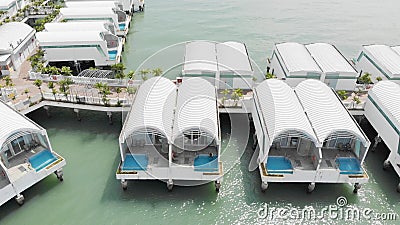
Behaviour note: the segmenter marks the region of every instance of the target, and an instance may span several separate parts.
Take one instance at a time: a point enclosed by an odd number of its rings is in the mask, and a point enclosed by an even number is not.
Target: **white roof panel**
[[[36,33],[36,36],[38,41],[41,46],[54,44],[57,43],[67,44],[74,43],[72,44],[79,43],[91,43],[95,42],[104,41],[100,36],[100,32],[96,31],[72,31],[68,32],[40,32]]]
[[[281,80],[273,79],[263,81],[260,85],[258,85],[255,89],[258,98],[257,100],[259,103],[268,133],[271,145],[273,140],[281,134],[290,131],[296,131],[303,134],[315,143],[315,145],[318,145],[318,140],[309,122],[297,97],[294,92],[294,90]]]
[[[162,133],[170,141],[172,131],[173,111],[175,106],[176,94],[176,85],[168,79],[161,77],[153,77],[142,84],[139,88],[127,119],[125,123],[123,133],[124,131],[125,138],[133,133],[133,132],[145,129],[154,129]]]
[[[252,75],[253,73],[251,65],[245,44],[236,42],[225,42],[216,44],[218,68],[221,73],[233,73],[241,75]]]
[[[392,122],[396,124],[399,129],[400,127],[400,86],[397,84],[391,81],[381,81],[374,85],[374,86],[368,93],[380,107],[383,111],[384,110],[386,114],[391,115],[395,121]]]
[[[65,2],[66,7],[71,8],[79,8],[98,7],[102,7],[115,8],[116,6],[115,2],[113,1],[72,1],[73,2],[69,1]]]
[[[26,24],[21,22],[9,22],[11,23],[6,23],[0,26],[0,51],[2,51],[9,50],[9,51],[13,50],[10,44],[15,48],[18,46],[17,42],[21,40],[23,40],[27,38],[30,34],[35,32],[33,28]]]
[[[105,27],[105,22],[84,22],[80,21],[78,22],[58,23],[47,23],[44,25],[46,30],[49,32],[62,32],[81,31],[100,31],[98,32],[107,31]]]
[[[219,136],[217,104],[217,99],[215,87],[202,78],[195,77],[183,81],[178,90],[177,103],[175,115],[172,140],[174,140],[186,131],[197,130],[207,133],[216,140],[218,140]]]
[[[348,133],[357,137],[365,146],[369,145],[367,140],[363,134],[333,91],[325,84],[320,81],[312,79],[307,79],[309,80],[302,81],[295,89],[300,101],[303,106],[320,142],[324,142],[331,134],[340,133]]]
[[[63,18],[69,18],[67,17],[72,16],[76,17],[77,16],[86,17],[90,16],[91,17],[98,16],[111,15],[115,15],[115,14],[111,8],[107,7],[85,7],[81,8],[61,8],[60,10],[61,16],[62,14]]]
[[[306,47],[310,53],[317,63],[325,73],[349,73],[355,76],[358,76],[356,71],[343,56],[333,45],[325,43],[314,43],[306,45]]]
[[[375,62],[385,69],[390,73],[389,76],[400,76],[400,55],[396,53],[393,49],[388,46],[384,45],[366,45],[368,46],[363,46],[364,50],[365,53],[372,57]]]
[[[193,41],[186,43],[185,49],[185,55],[183,68],[183,72],[187,74],[203,72],[216,73],[218,69],[217,66],[216,48],[215,43],[206,41]]]
[[[289,72],[297,72],[301,71],[322,73],[322,72],[304,45],[297,43],[291,42],[286,43],[276,44],[276,48],[279,52],[279,53],[283,60]]]
[[[14,110],[4,103],[5,102],[0,101],[0,125],[1,123],[0,130],[0,148],[6,140],[9,137],[14,134],[18,132],[40,131],[45,129],[40,127],[24,116]]]

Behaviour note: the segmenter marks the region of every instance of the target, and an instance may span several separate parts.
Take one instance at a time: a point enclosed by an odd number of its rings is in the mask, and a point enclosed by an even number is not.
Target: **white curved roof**
[[[363,46],[365,52],[371,57],[374,62],[379,64],[384,69],[388,70],[389,74],[387,75],[396,76],[400,76],[400,55],[395,52],[391,47],[384,45],[366,45],[368,46]]]
[[[380,107],[383,111],[384,110],[386,115],[390,116],[392,121],[394,119],[393,123],[395,123],[399,128],[400,126],[400,86],[397,84],[393,82],[389,81],[381,81],[374,85],[374,86],[368,93]]]
[[[183,81],[178,90],[177,105],[175,115],[172,140],[174,140],[185,131],[192,130],[199,130],[207,133],[217,141],[219,137],[218,128],[218,116],[216,98],[217,100],[215,87],[205,80],[201,78],[196,77]]]
[[[4,103],[5,102],[0,101],[0,125],[1,123],[0,130],[0,148],[6,140],[9,137],[14,134],[18,132],[21,132],[40,131],[44,129],[42,128],[24,116],[14,110]]]
[[[72,8],[62,8],[61,7],[60,12],[63,17],[63,18],[76,17],[88,17],[92,18],[93,17],[98,18],[102,16],[116,16],[116,15],[110,7],[100,7],[94,6],[96,7],[92,7]]]
[[[251,65],[245,44],[237,42],[231,42],[225,42],[216,44],[217,58],[218,64],[218,68],[221,73],[233,73],[241,75],[252,75],[253,73]]]
[[[127,119],[125,123],[123,133],[124,131],[125,138],[136,131],[140,131],[144,129],[154,129],[162,133],[169,141],[170,139],[172,130],[173,112],[175,104],[176,94],[176,87],[174,83],[168,79],[161,77],[153,77],[142,84],[139,88]]]
[[[319,140],[323,142],[332,134],[339,132],[346,132],[354,135],[366,146],[368,141],[335,94],[327,85],[318,80],[308,79],[309,80],[302,81],[295,89],[300,101],[303,106]]]
[[[315,43],[306,45],[306,47],[314,59],[320,67],[325,73],[340,73],[342,72],[346,73],[350,73],[355,76],[357,76],[357,72],[355,70],[344,57],[333,45],[325,43]]]
[[[313,130],[293,89],[288,86],[287,84],[280,80],[274,79],[270,79],[264,81],[254,89],[257,94],[258,100],[268,133],[271,145],[273,140],[281,134],[290,131],[297,131],[302,133],[311,140],[318,146],[318,140],[314,131]]]
[[[196,74],[204,72],[216,73],[218,69],[217,64],[216,47],[215,43],[207,41],[194,41],[186,43],[185,48],[185,52],[183,70],[184,74],[189,74],[193,73]]]
[[[288,42],[286,43],[276,44],[276,49],[278,50],[280,55],[284,62],[289,72],[297,72],[301,71],[314,72],[320,73],[322,72],[308,51],[303,44],[292,42]]]
[[[30,34],[35,32],[33,28],[26,24],[21,22],[9,22],[11,23],[6,23],[0,26],[0,52],[3,51],[10,51],[14,49],[18,46],[17,42],[25,40]],[[12,44],[13,48],[11,48],[10,44]]]
[[[9,9],[7,8],[9,7],[15,2],[17,1],[15,0],[0,0],[0,9],[5,10]]]

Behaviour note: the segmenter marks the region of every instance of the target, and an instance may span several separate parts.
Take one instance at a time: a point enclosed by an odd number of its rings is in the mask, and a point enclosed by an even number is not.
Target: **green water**
[[[47,129],[54,149],[68,160],[64,171],[65,179],[62,184],[52,175],[24,192],[25,205],[20,207],[12,200],[0,207],[0,224],[12,225],[37,224],[214,224],[294,223],[299,221],[258,219],[258,210],[265,206],[280,209],[301,209],[312,206],[317,211],[335,204],[338,196],[345,196],[350,206],[361,210],[370,209],[378,213],[400,213],[399,194],[394,190],[399,180],[393,170],[382,171],[382,163],[389,152],[381,143],[376,152],[369,152],[366,161],[366,168],[370,178],[357,195],[352,193],[352,187],[348,185],[317,184],[315,191],[311,194],[305,194],[306,184],[271,184],[266,193],[260,192],[260,176],[258,171],[248,172],[248,165],[252,156],[251,141],[246,146],[243,156],[235,163],[236,156],[231,157],[233,168],[225,175],[221,192],[217,195],[212,184],[195,187],[175,187],[172,192],[167,192],[165,183],[157,181],[130,182],[128,189],[125,193],[114,176],[119,161],[118,137],[121,126],[120,115],[114,115],[114,125],[109,125],[105,113],[82,112],[82,121],[78,123],[72,110],[51,109],[52,117],[48,119],[43,109],[31,114],[31,118]],[[396,1],[350,1],[296,0],[279,1],[275,0],[251,0],[203,1],[181,0],[174,1],[148,0],[146,4],[146,13],[135,14],[125,49],[124,61],[129,69],[135,69],[145,59],[160,49],[172,44],[193,39],[205,39],[221,41],[232,40],[245,42],[254,61],[264,69],[266,57],[270,55],[273,43],[287,41],[310,42],[332,42],[349,58],[355,57],[361,44],[376,43],[397,44],[400,31],[396,15],[398,10]],[[241,145],[246,145],[246,135],[230,137],[230,121],[228,117],[221,117],[223,146],[234,155],[240,155]],[[349,224],[373,221],[350,221],[325,218],[307,223]],[[363,126],[371,137],[375,134],[365,122]],[[156,66],[163,63],[153,59],[148,66]],[[393,224],[397,221],[374,221],[383,224]],[[174,57],[180,56],[178,51]]]

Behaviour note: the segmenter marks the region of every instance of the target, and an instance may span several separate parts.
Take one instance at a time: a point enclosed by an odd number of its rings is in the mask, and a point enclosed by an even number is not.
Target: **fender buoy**
[[[316,156],[314,154],[312,157],[312,161],[315,161],[316,160]]]
[[[6,175],[3,169],[1,172],[1,173],[4,178]]]

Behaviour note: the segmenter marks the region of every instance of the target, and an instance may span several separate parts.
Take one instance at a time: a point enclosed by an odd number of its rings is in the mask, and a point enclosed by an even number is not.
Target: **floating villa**
[[[258,148],[260,149],[258,158],[262,184],[261,188],[264,192],[268,187],[268,182],[293,182],[310,183],[307,190],[312,193],[316,183],[354,183],[354,192],[358,191],[360,184],[368,181],[368,177],[362,166],[369,147],[370,143],[365,135],[343,105],[333,90],[321,82],[313,79],[303,81],[294,90],[282,81],[274,79],[270,79],[263,82],[254,89],[255,110],[253,110],[252,115],[256,130]]]
[[[182,77],[201,77],[209,81],[219,89],[232,89],[236,88],[247,89],[251,89],[253,84],[253,71],[247,51],[246,47],[243,43],[233,42],[228,42],[218,43],[206,41],[192,41],[185,44],[184,63],[182,73]]]
[[[127,189],[127,180],[153,180],[157,179],[167,181],[167,186],[170,191],[174,185],[197,185],[215,181],[216,189],[219,190],[222,177],[222,167],[219,156],[220,136],[218,115],[215,88],[207,81],[200,78],[185,79],[178,87],[171,81],[162,77],[154,77],[143,83],[139,88],[120,135],[121,162],[117,171],[116,178],[121,180],[122,188]]]
[[[120,9],[129,14],[133,12],[133,8],[134,0],[117,0],[116,2],[115,0],[115,5],[119,7]],[[94,2],[88,7],[96,7],[99,2],[111,2],[108,0],[92,0],[94,1],[88,0],[83,1],[85,2]],[[76,2],[82,2],[82,0],[69,0],[65,2],[68,8],[69,7],[68,4],[71,5],[75,3]],[[107,4],[109,3],[104,3]],[[87,3],[89,4],[91,3]]]
[[[101,21],[97,22],[91,22],[75,21],[77,22],[60,23],[62,22],[56,23],[47,23],[44,25],[45,29],[45,31],[50,32],[61,32],[80,31],[91,31],[108,32],[114,35],[116,35],[116,31],[114,26],[112,23],[108,22]]]
[[[366,73],[370,73],[372,82],[375,83],[380,79],[385,80],[390,80],[397,83],[400,83],[400,46],[395,47],[391,47],[384,45],[364,45],[359,55],[355,60],[356,67],[360,72],[360,74]]]
[[[0,128],[0,168],[1,172],[0,177],[0,206],[15,196],[18,203],[22,205],[24,202],[24,197],[21,193],[30,187],[53,173],[54,173],[61,182],[63,179],[63,174],[62,167],[66,165],[65,159],[53,151],[47,135],[46,130],[24,116],[14,110],[4,103],[0,102],[0,122],[2,125]]]
[[[116,32],[118,36],[125,37],[128,31],[129,26],[131,17],[121,10],[109,7],[84,7],[84,5],[81,7],[65,8],[61,8],[60,11],[61,16],[61,20],[66,20],[67,22],[76,21],[104,21],[113,23],[117,32]]]
[[[391,152],[388,157],[384,162],[383,166],[385,170],[391,165],[399,177],[400,175],[400,140],[400,100],[400,86],[392,81],[379,81],[368,93],[368,98],[365,105],[365,116],[377,132],[378,134],[375,144],[376,146],[382,139]],[[397,187],[397,191],[400,192],[400,182]]]
[[[10,22],[0,26],[0,77],[3,75],[10,75],[11,72],[19,69],[21,65],[25,60],[35,49],[37,45],[35,34],[36,32],[33,28],[26,24],[21,22]]]
[[[122,39],[108,32],[92,31],[67,31],[65,32],[39,32],[36,34],[40,48],[46,51],[45,58],[49,64],[62,66],[63,65],[74,67],[79,72],[90,67],[106,67],[120,62],[122,49]]]
[[[354,90],[358,74],[354,68],[339,51],[332,45],[325,43],[316,43],[305,45],[292,42],[276,44],[274,47],[272,55],[269,61],[269,72],[288,83],[292,87],[294,87],[305,79],[315,79],[320,80],[336,90]]]

